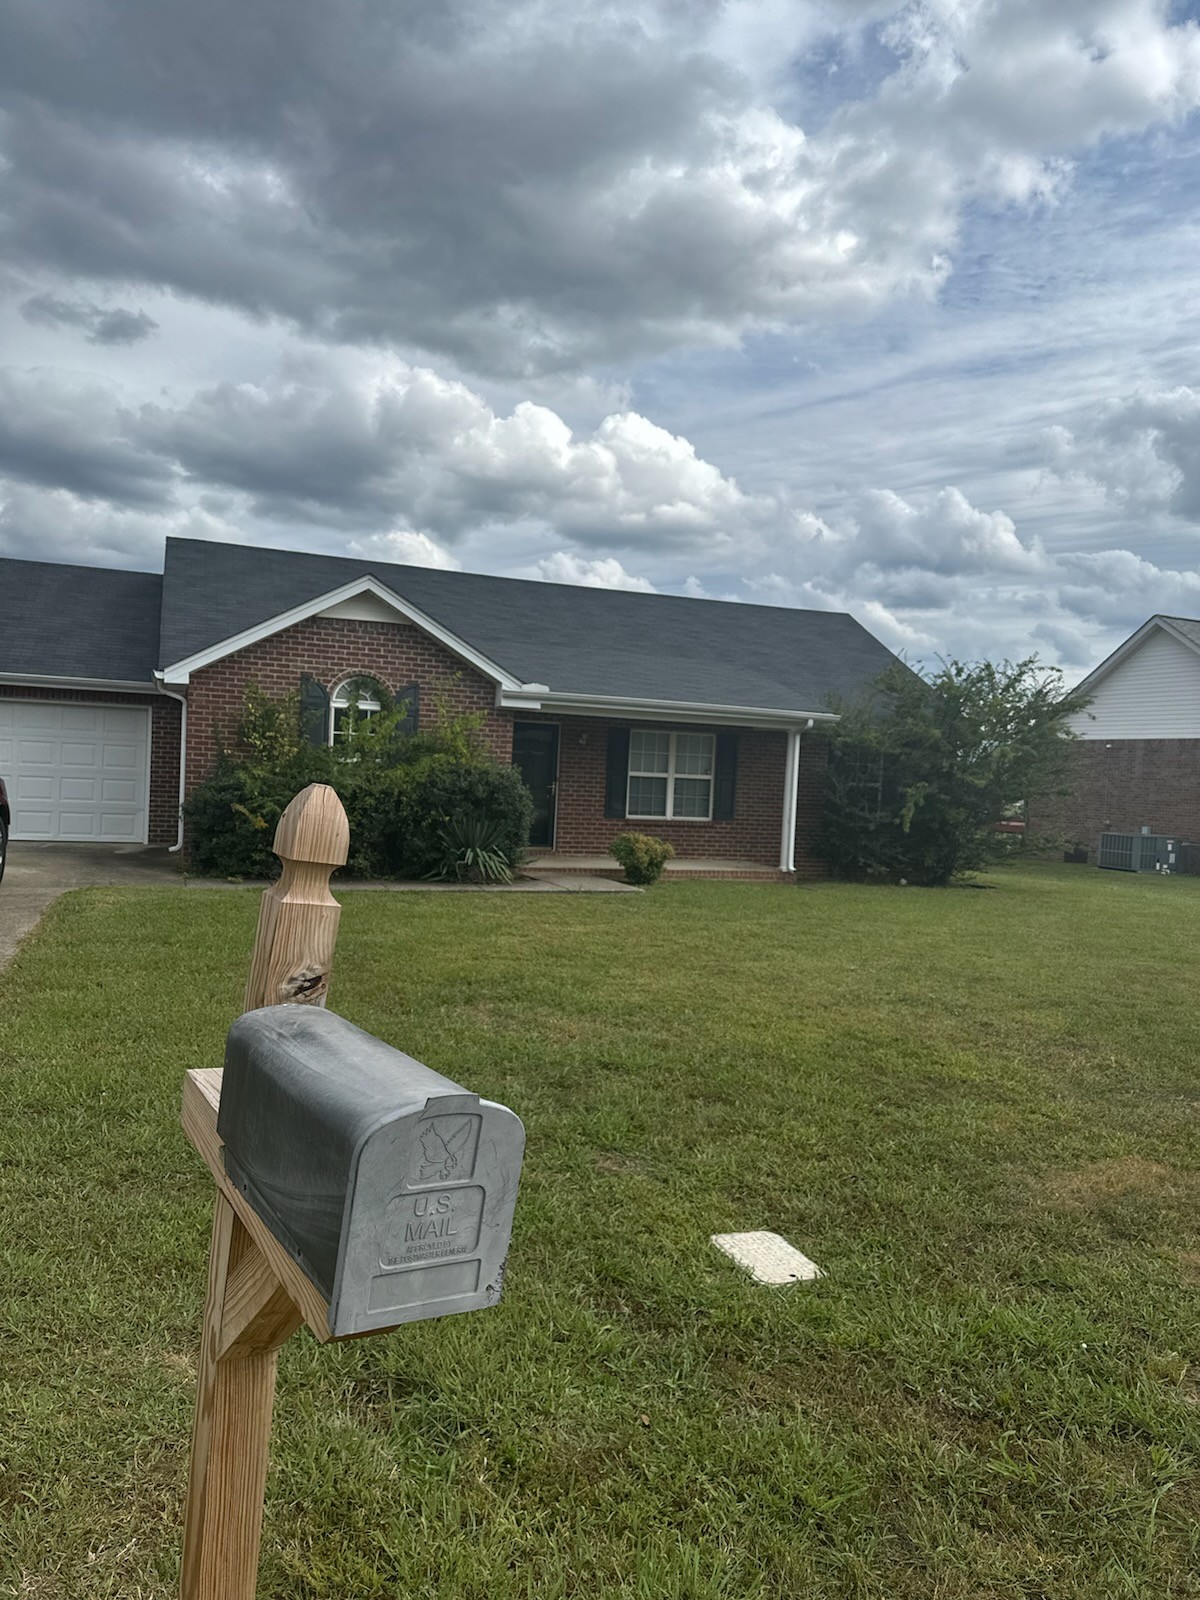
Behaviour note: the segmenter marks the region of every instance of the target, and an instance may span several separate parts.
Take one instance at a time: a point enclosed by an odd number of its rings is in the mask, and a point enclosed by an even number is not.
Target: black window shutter
[[[311,745],[326,745],[329,741],[330,700],[326,689],[312,677],[303,674],[300,680],[300,717],[303,736]]]
[[[624,818],[626,814],[629,756],[630,732],[628,728],[612,727],[608,731],[605,803],[604,814],[606,818]]]
[[[735,804],[738,736],[734,732],[721,732],[716,735],[713,810],[713,820],[729,820],[735,816]]]
[[[395,697],[398,705],[403,704],[405,715],[398,725],[398,732],[402,734],[415,734],[418,730],[420,693],[418,684],[414,683],[400,690]]]

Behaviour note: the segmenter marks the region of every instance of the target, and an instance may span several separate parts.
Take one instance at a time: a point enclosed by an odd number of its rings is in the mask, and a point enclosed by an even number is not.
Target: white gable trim
[[[189,682],[190,675],[213,663],[358,596],[369,594],[386,603],[400,616],[416,625],[503,689],[516,691],[522,685],[495,663],[374,578],[366,574],[337,589],[325,593],[164,668],[160,676],[166,683],[183,686]]]
[[[1078,694],[1089,694],[1127,659],[1138,650],[1154,631],[1161,630],[1200,656],[1200,646],[1182,630],[1175,626],[1170,618],[1155,614],[1084,679],[1079,684],[1074,692]]]

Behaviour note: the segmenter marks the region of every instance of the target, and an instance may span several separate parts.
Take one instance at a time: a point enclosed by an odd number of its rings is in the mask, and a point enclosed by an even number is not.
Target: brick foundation
[[[169,697],[149,691],[143,694],[10,685],[0,684],[0,699],[33,699],[66,703],[86,703],[131,706],[151,706],[151,729],[148,842],[157,845],[173,845],[177,841],[179,810],[178,804],[181,710],[179,702]]]
[[[1200,739],[1080,740],[1073,745],[1069,757],[1068,795],[1039,798],[1028,805],[1028,822],[1031,834],[1048,835],[1085,845],[1094,852],[1100,832],[1139,832],[1144,825],[1154,833],[1200,843]]]

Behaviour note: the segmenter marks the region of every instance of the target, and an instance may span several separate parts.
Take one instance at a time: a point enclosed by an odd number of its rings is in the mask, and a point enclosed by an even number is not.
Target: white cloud
[[[904,621],[878,601],[867,600],[858,609],[860,617],[864,624],[894,650],[922,656],[936,649],[937,643],[936,637]]]
[[[461,570],[462,563],[450,552],[425,533],[410,529],[396,529],[386,533],[369,535],[352,540],[348,547],[348,554],[369,556],[390,563],[413,565],[446,570]]]
[[[350,375],[334,363],[308,362],[302,371],[280,373],[257,384],[223,384],[199,392],[180,405],[151,404],[131,414],[116,396],[97,396],[91,433],[119,430],[127,475],[244,495],[255,517],[358,530],[392,520],[448,542],[482,526],[527,521],[548,524],[577,544],[717,552],[787,521],[788,513],[774,496],[748,494],[680,437],[629,411],[608,416],[588,435],[578,436],[555,411],[525,401],[500,415],[466,385],[422,368],[389,362],[384,375]],[[13,447],[7,469],[19,477],[51,446],[27,419],[23,424],[24,455]],[[47,427],[57,429],[61,405],[47,409]]]
[[[502,415],[466,385],[421,368],[388,361],[385,371],[348,370],[340,362],[311,360],[257,383],[223,384],[201,390],[177,405],[161,401],[133,408],[119,389],[41,373],[32,389],[23,375],[0,372],[0,471],[28,486],[68,483],[78,495],[122,505],[147,502],[173,513],[216,495],[223,514],[282,529],[304,525],[348,534],[356,543],[436,566],[459,561],[446,547],[489,528],[539,528],[582,548],[634,549],[661,558],[675,549],[709,560],[749,547],[791,524],[792,512],[776,496],[748,494],[684,440],[630,410],[605,417],[591,433],[579,435],[549,408],[524,401]]]
[[[873,490],[862,496],[857,505],[858,534],[852,549],[859,558],[882,568],[912,569],[946,575],[987,572],[1035,573],[1045,567],[1044,551],[1019,539],[1013,520],[1002,511],[985,512],[971,505],[959,489],[949,485],[926,499],[923,504],[913,504],[890,490]]]
[[[196,31],[153,0],[134,0],[100,33],[84,25],[84,0],[12,0],[0,31],[0,55],[20,89],[7,122],[8,256],[17,269],[114,285],[156,284],[202,300],[275,316],[331,339],[427,348],[476,371],[516,373],[610,363],[664,349],[735,340],[750,329],[870,311],[897,294],[934,294],[950,269],[965,208],[977,197],[1023,205],[1054,198],[1070,183],[1070,159],[1107,136],[1178,122],[1200,101],[1200,37],[1194,23],[1172,23],[1168,0],[908,0],[908,4],[694,5],[638,0],[580,7],[464,0],[437,9],[381,8],[366,0],[291,0],[285,54],[235,7]],[[842,103],[813,128],[783,66],[820,59],[841,72]],[[868,45],[877,70],[860,70]]]
[[[558,551],[536,563],[536,575],[543,581],[591,587],[649,593],[656,592],[654,587],[647,579],[629,574],[615,558],[584,559],[569,552]]]
[[[1106,403],[1073,431],[1061,426],[1048,429],[1043,436],[1048,465],[1060,475],[1081,477],[1099,486],[1110,498],[1136,514],[1166,510],[1193,521],[1200,520],[1200,391],[1182,385],[1168,391],[1141,391],[1127,398]]]
[[[244,527],[200,506],[160,512],[134,510],[78,495],[64,489],[51,490],[0,479],[0,554],[27,559],[115,566],[152,571],[161,568],[163,540],[169,535],[193,538],[206,538],[236,543],[245,541]]]
[[[1057,594],[1061,604],[1074,615],[1128,632],[1154,613],[1200,617],[1200,571],[1164,568],[1128,550],[1065,553],[1057,563]]]

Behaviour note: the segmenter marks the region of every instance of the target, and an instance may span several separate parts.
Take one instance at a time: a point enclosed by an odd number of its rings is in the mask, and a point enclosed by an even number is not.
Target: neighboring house
[[[1071,753],[1069,793],[1031,806],[1030,827],[1095,849],[1100,832],[1149,832],[1200,842],[1200,620],[1154,615],[1079,684],[1079,691],[1091,697],[1090,707],[1071,722],[1078,741]]]
[[[848,615],[575,587],[244,546],[168,538],[163,575],[0,559],[0,772],[10,779],[15,838],[181,843],[180,802],[207,773],[239,721],[246,685],[257,684],[273,696],[298,690],[313,738],[339,737],[351,682],[365,712],[372,696],[354,681],[370,677],[406,701],[412,726],[427,726],[439,707],[480,714],[489,749],[521,770],[536,800],[533,845],[561,859],[603,852],[616,834],[632,826],[670,839],[680,857],[733,860],[770,873],[818,870],[811,851],[821,805],[826,745],[814,734],[833,717],[831,702],[860,694],[895,658]]]

